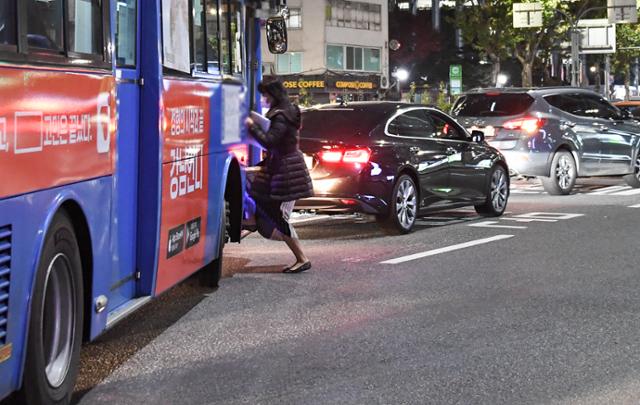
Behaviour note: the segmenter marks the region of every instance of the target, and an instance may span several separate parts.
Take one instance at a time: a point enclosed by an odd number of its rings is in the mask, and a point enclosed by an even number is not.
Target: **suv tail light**
[[[364,164],[369,162],[371,155],[371,150],[365,147],[363,148],[343,148],[325,149],[319,152],[319,157],[321,161],[328,163],[340,163],[338,162],[349,163]]]
[[[524,131],[528,134],[531,135],[537,132],[545,124],[545,120],[539,118],[533,117],[526,117],[508,121],[503,124],[503,127],[507,129],[514,130],[519,129]]]

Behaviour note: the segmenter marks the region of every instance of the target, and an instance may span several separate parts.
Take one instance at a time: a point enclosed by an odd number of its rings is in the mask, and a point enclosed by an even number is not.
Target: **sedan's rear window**
[[[378,112],[371,111],[360,109],[354,109],[338,107],[334,109],[329,109],[309,110],[302,113],[302,128],[299,135],[303,138],[325,139],[332,140],[341,140],[356,136],[367,136],[382,120]]]
[[[522,93],[487,93],[483,94],[471,94],[463,96],[457,101],[453,109],[453,115],[458,116],[487,117],[508,116],[522,114],[530,107],[534,100],[530,95]]]

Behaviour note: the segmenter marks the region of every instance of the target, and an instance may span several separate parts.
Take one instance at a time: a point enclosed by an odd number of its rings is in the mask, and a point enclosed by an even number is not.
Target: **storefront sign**
[[[373,82],[361,81],[336,81],[335,87],[339,89],[356,89],[354,90],[364,89],[371,90],[375,88]]]
[[[284,87],[288,89],[309,88],[324,89],[326,86],[324,80],[300,80],[296,81],[290,80],[283,82]]]

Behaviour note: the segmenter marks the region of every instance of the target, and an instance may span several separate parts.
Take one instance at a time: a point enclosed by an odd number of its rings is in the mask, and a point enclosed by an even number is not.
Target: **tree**
[[[612,63],[615,72],[623,75],[625,88],[625,99],[628,100],[630,96],[631,68],[632,63],[640,56],[640,50],[636,49],[619,49],[622,48],[628,48],[640,46],[640,26],[637,24],[616,24],[616,45],[618,49],[612,56]],[[606,83],[609,83],[607,77]]]
[[[508,18],[508,7],[503,7],[500,2],[487,1],[478,3],[474,6],[456,14],[455,21],[457,27],[461,29],[464,42],[471,45],[474,49],[480,52],[484,57],[488,58],[492,65],[491,78],[491,86],[496,85],[498,75],[501,69],[501,63],[503,59],[509,56],[509,52],[505,38],[505,32],[502,28]]]
[[[475,49],[486,55],[494,65],[492,75],[494,83],[500,68],[500,62],[506,57],[511,56],[516,58],[520,63],[522,68],[521,73],[523,87],[530,87],[533,83],[533,67],[540,50],[543,45],[552,43],[555,38],[566,35],[569,24],[559,10],[567,14],[572,12],[570,4],[561,0],[539,0],[543,8],[543,26],[535,28],[513,28],[513,4],[525,0],[476,0],[475,6],[460,13],[456,20],[463,33],[465,40],[473,45]],[[588,0],[582,4],[588,6]]]

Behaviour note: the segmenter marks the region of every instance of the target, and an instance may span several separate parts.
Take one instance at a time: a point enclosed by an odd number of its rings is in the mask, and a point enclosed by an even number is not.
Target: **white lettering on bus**
[[[183,148],[175,148],[171,150],[171,157],[173,161],[171,165],[170,174],[170,195],[172,199],[185,196],[203,188],[204,161],[202,144]]]
[[[0,152],[8,152],[9,150],[9,145],[7,136],[6,125],[6,118],[4,117],[0,117]]]
[[[56,146],[89,142],[93,139],[91,132],[92,126],[90,114],[57,114],[53,115],[43,115],[44,131],[44,146]]]
[[[204,133],[204,122],[205,118],[204,109],[195,107],[182,107],[180,108],[170,108],[168,109],[171,115],[171,127],[170,132],[171,136],[179,136],[187,134],[200,134]]]

